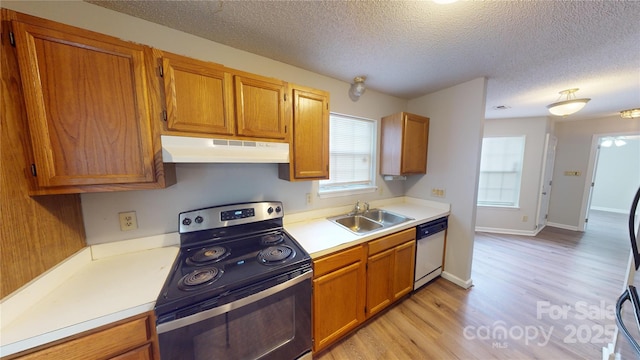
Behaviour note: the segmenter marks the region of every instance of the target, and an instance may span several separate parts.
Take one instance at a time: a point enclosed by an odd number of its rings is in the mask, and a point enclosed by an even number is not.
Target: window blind
[[[330,179],[320,181],[320,190],[342,189],[352,187],[373,186],[374,163],[375,122],[367,119],[356,118],[343,115],[331,114],[330,119]]]
[[[525,143],[525,136],[519,136],[517,137],[491,137],[483,138],[483,142],[481,154],[480,172],[478,188],[478,205],[485,205],[517,207],[519,202],[520,189]]]

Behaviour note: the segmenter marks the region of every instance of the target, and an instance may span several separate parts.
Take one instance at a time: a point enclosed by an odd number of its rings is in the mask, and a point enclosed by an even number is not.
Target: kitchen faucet
[[[360,211],[362,210],[361,205],[359,200],[356,201],[353,211],[348,215],[357,215],[362,212]],[[364,211],[361,213],[365,213],[369,211],[369,208],[370,206],[368,202],[364,202]]]

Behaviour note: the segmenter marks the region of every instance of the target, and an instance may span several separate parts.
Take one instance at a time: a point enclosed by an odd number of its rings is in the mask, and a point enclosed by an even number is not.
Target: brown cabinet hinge
[[[162,117],[165,122],[166,122],[168,117],[167,112],[168,111],[164,110],[162,112]]]
[[[284,94],[284,101],[287,101],[287,94]]]

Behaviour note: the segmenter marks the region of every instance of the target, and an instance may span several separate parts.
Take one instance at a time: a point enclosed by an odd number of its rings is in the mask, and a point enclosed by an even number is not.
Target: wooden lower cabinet
[[[314,261],[313,300],[313,332],[314,344],[313,351],[317,353],[339,340],[366,320],[381,311],[412,291],[414,278],[416,240],[414,227],[345,250],[322,257]]]
[[[369,242],[369,247],[367,265],[367,317],[374,315],[405,295],[411,292],[413,286],[415,263],[415,250],[416,246],[415,229],[412,228]]]
[[[157,336],[155,329],[155,318],[152,311],[92,330],[33,350],[31,350],[2,359],[5,360],[15,359],[24,360],[38,359],[43,360],[160,360]]]
[[[338,340],[365,320],[365,300],[366,252],[363,244],[325,257],[314,261],[313,300],[313,351],[318,352]]]
[[[111,360],[148,360],[159,359],[159,357],[154,357],[152,347],[149,343],[145,345],[140,347],[132,350],[125,353],[109,359]]]

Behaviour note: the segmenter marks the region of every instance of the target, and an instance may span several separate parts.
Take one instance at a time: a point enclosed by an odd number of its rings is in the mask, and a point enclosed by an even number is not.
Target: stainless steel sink
[[[372,209],[359,214],[347,214],[329,218],[327,219],[346,229],[358,235],[361,235],[378,230],[396,225],[414,219],[383,210],[379,209]]]
[[[385,227],[396,225],[413,219],[387,211],[379,209],[373,209],[363,213],[362,216],[377,222],[381,224]]]
[[[342,226],[348,229],[348,230],[357,234],[362,234],[370,232],[379,229],[384,226],[361,215],[345,215],[331,220],[337,224]]]

